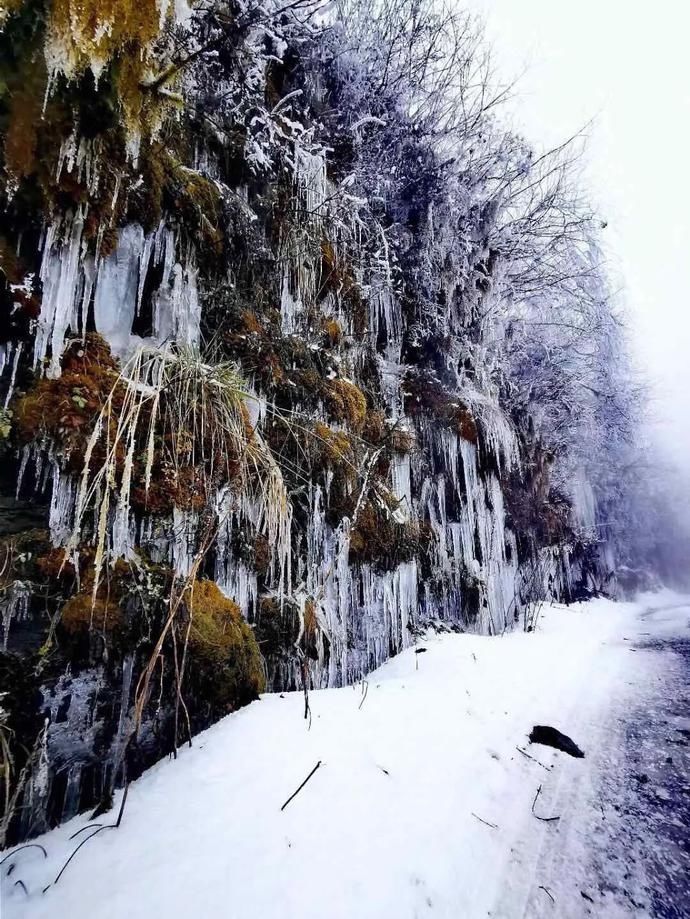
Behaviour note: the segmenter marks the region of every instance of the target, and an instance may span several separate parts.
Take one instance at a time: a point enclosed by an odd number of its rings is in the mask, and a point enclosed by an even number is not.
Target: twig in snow
[[[129,782],[126,782],[123,795],[117,819],[114,824],[93,824],[82,829],[94,829],[93,833],[85,838],[75,849],[69,857],[54,880],[53,885],[57,884],[66,869],[79,850],[89,841],[104,830],[111,829],[116,829],[120,827],[128,794]],[[52,885],[48,884],[42,891],[44,894]],[[74,835],[77,836],[80,831]]]
[[[0,865],[4,865],[8,858],[10,858],[20,852],[24,849],[40,849],[44,858],[48,858],[48,854],[41,844],[38,842],[29,842],[24,846],[20,846],[18,849],[14,849],[2,858],[0,858]]]
[[[308,689],[309,671],[305,656],[301,649],[298,649],[300,656],[300,663],[302,676],[304,700],[304,719],[308,721],[308,730],[310,730],[312,720]]]
[[[545,886],[541,885],[540,884],[538,889],[539,889],[543,890],[551,900],[555,905],[555,900],[551,893]]]
[[[129,783],[126,778],[126,768],[125,770],[125,784],[123,796],[120,807],[117,820],[113,828],[119,828],[121,824],[122,819],[127,798],[128,795]]]
[[[500,828],[495,824],[490,822],[482,818],[472,811],[471,813],[472,816],[482,823],[492,828],[496,829]]]
[[[45,848],[40,844],[25,844],[12,851],[3,857],[0,861],[0,865],[1,865],[12,856],[25,849],[33,848],[37,848],[41,850],[45,858],[47,858],[47,852]]]
[[[89,829],[93,829],[102,827],[104,825],[99,823],[95,824],[89,823],[71,835],[68,839],[71,841],[83,832]]]
[[[550,772],[553,767],[552,766],[548,766],[544,764],[529,754],[522,748],[516,745],[516,749],[525,757],[539,765],[546,770]]]
[[[542,789],[542,785],[540,785],[537,790],[532,806],[531,810],[533,815],[539,820],[543,822],[554,822],[560,820],[560,816],[543,817],[536,814],[535,811],[535,806]]]
[[[15,887],[20,886],[23,890],[26,896],[28,896],[28,891],[26,886],[22,879],[18,879],[14,884]]]
[[[383,767],[379,766],[378,767],[386,776],[390,776],[390,774],[388,770]]]
[[[305,779],[295,791],[285,802],[281,807],[282,812],[287,806],[296,796],[313,776],[322,764],[319,760],[316,765]]]
[[[68,858],[56,877],[53,883],[53,886],[57,884],[66,869],[79,850],[89,841],[105,829],[111,828],[111,825],[102,825],[95,829],[93,833],[84,839],[75,849]],[[43,894],[50,888],[51,884],[48,884],[43,890]]]
[[[368,681],[364,680],[362,681],[363,689],[363,695],[358,707],[360,711],[366,699],[368,692]]]

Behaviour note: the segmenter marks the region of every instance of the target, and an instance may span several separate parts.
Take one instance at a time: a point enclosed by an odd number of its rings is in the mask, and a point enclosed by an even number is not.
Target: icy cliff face
[[[26,796],[33,802],[19,836],[104,798],[129,767],[131,777],[189,733],[256,694],[265,681],[273,689],[346,685],[406,647],[427,626],[497,633],[529,621],[535,603],[598,587],[614,563],[600,519],[601,471],[587,454],[590,432],[606,429],[611,340],[606,294],[592,283],[591,220],[568,195],[567,160],[538,157],[495,123],[488,87],[474,87],[472,62],[482,55],[477,39],[433,7],[408,46],[396,41],[418,14],[404,2],[386,11],[343,2],[300,12],[272,2],[191,9],[144,0],[135,17],[125,1],[66,12],[57,0],[27,39],[24,20],[35,0],[26,0],[9,17],[0,38],[8,58],[28,70],[25,82],[9,77],[13,102],[0,101],[7,123],[0,236],[4,321],[0,359],[2,448],[16,458],[17,495],[46,506],[45,533],[8,546],[0,603],[0,639],[10,653],[28,645],[39,661],[22,657],[36,718]],[[192,366],[205,387],[193,396],[160,370],[167,359]],[[242,408],[228,412],[227,388],[241,391]],[[280,504],[280,515],[265,504],[268,493]]]

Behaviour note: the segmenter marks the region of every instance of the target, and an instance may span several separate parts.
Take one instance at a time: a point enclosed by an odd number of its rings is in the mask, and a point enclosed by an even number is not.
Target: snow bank
[[[69,839],[89,822],[83,815],[38,840],[47,850],[47,860],[34,848],[9,856],[2,869],[3,919],[122,919],[202,917],[285,919],[401,919],[430,915],[449,918],[486,916],[511,885],[511,847],[519,835],[558,832],[557,826],[536,821],[530,811],[537,787],[551,775],[546,769],[556,762],[560,782],[585,764],[543,747],[527,747],[527,734],[537,722],[556,725],[588,750],[588,712],[602,710],[632,658],[625,638],[644,628],[642,606],[598,600],[567,608],[546,606],[536,634],[513,633],[493,638],[474,635],[435,635],[395,657],[358,686],[311,693],[311,727],[303,719],[304,700],[300,694],[269,695],[198,736],[193,748],[182,751],[177,761],[161,762],[131,786],[121,828],[104,831],[83,846],[60,879],[42,894],[87,832]],[[321,766],[285,809],[280,808],[320,761]],[[538,805],[548,812],[550,801],[546,792]],[[117,809],[98,822],[112,822]]]

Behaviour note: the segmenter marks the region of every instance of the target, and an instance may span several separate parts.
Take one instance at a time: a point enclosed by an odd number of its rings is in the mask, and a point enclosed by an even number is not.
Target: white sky
[[[515,127],[537,146],[554,146],[591,121],[585,175],[594,204],[608,222],[604,238],[616,274],[622,280],[636,358],[653,387],[656,432],[677,463],[690,470],[690,139],[690,69],[689,65],[690,5],[680,0],[576,0],[459,0],[464,7],[481,14],[495,52],[495,62],[502,80],[522,74],[509,105]]]

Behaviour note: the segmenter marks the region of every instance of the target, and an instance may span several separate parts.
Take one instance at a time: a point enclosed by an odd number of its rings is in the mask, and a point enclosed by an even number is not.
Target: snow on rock
[[[305,723],[303,694],[268,695],[201,734],[175,761],[160,762],[130,787],[121,828],[101,832],[83,846],[56,885],[55,876],[87,833],[69,839],[89,823],[83,815],[38,840],[49,856],[34,848],[17,853],[11,879],[3,873],[4,919],[148,918],[154,913],[177,919],[194,915],[240,919],[259,914],[267,919],[353,919],[405,919],[417,916],[472,917],[523,915],[511,894],[530,880],[510,850],[536,853],[565,830],[560,824],[535,821],[530,808],[540,783],[545,814],[551,805],[550,791],[588,767],[591,758],[575,761],[540,746],[521,753],[533,724],[552,724],[567,733],[587,752],[593,715],[603,716],[611,698],[625,691],[628,670],[635,658],[624,638],[639,633],[642,606],[598,600],[568,608],[545,606],[536,634],[512,633],[493,638],[466,634],[429,635],[418,648],[405,650],[359,685],[310,693],[311,721]],[[582,915],[568,910],[582,903],[577,889],[569,906],[561,901],[558,915]],[[319,762],[321,766],[282,812],[281,807]],[[401,572],[391,589],[406,593],[408,577]],[[112,811],[96,821],[105,825],[115,819],[121,792]],[[23,880],[29,895],[12,883]],[[656,602],[663,614],[665,596]]]

